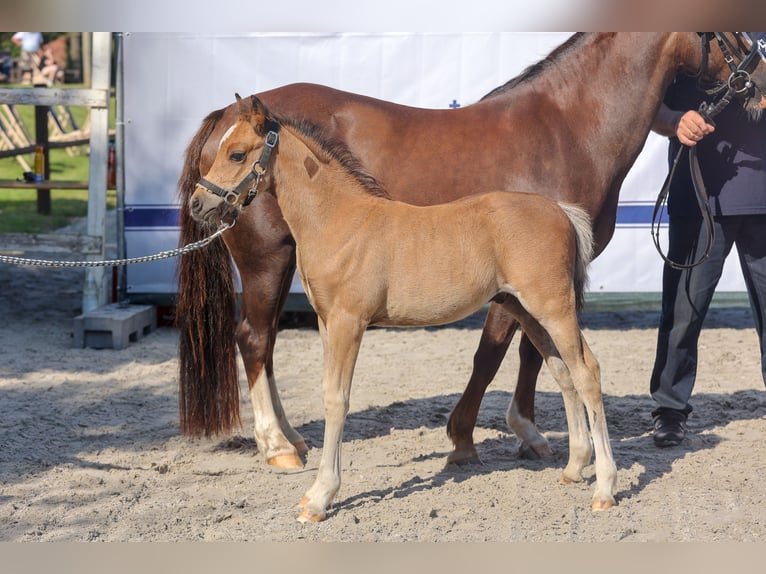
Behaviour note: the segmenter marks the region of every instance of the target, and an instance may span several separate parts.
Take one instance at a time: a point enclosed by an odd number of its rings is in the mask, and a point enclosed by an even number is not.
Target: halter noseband
[[[278,142],[278,125],[274,124],[266,136],[264,143],[264,147],[258,160],[253,163],[251,169],[240,183],[233,189],[225,189],[211,182],[204,177],[200,178],[197,185],[207,191],[222,198],[230,206],[225,216],[231,214],[235,220],[241,208],[248,206],[257,195],[262,176],[264,175],[272,153]],[[239,199],[246,193],[243,200]]]

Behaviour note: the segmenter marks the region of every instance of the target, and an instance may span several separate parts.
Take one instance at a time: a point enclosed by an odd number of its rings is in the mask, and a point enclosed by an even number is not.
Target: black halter
[[[740,45],[734,43],[725,35],[719,32],[715,32],[715,37],[727,63],[732,72],[727,83],[729,89],[733,89],[736,94],[742,94],[752,89],[754,85],[750,79],[750,73],[757,67],[759,57],[766,60],[766,40],[763,35],[765,33],[741,32],[735,33],[735,37],[741,38],[751,46],[749,52],[745,53],[740,49]],[[735,64],[735,55],[739,60],[739,64]]]
[[[233,189],[225,189],[211,182],[205,178],[201,177],[197,185],[209,192],[222,198],[230,206],[225,216],[231,214],[234,220],[241,209],[249,205],[258,193],[258,187],[262,177],[265,173],[272,153],[278,142],[278,125],[273,123],[265,138],[264,147],[258,160],[253,163],[250,170],[242,181]],[[239,199],[246,193],[243,199]]]
[[[712,118],[731,102],[733,97],[745,97],[751,95],[755,87],[750,76],[751,72],[757,67],[759,58],[766,60],[766,33],[758,32],[735,32],[734,36],[739,40],[735,43],[723,33],[718,32],[700,34],[702,42],[702,63],[697,76],[699,84],[707,65],[707,60],[711,35],[716,39],[718,45],[731,72],[728,80],[708,89],[701,88],[709,95],[717,95],[722,92],[726,92],[714,106],[709,104],[702,116]],[[742,48],[743,43],[750,43],[750,49],[746,53]]]

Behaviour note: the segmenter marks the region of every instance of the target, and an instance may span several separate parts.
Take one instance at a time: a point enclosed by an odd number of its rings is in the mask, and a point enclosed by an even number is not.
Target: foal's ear
[[[235,96],[238,107],[238,111],[243,118],[248,116],[251,110],[247,99],[243,100],[239,94],[235,92]]]
[[[235,93],[236,101],[240,115],[244,117],[248,117],[252,114],[266,116],[268,113],[263,103],[254,95],[252,95],[248,98],[243,98],[237,93]]]
[[[251,95],[249,98],[243,99],[237,94],[235,94],[241,118],[250,123],[259,135],[262,135],[266,132],[264,126],[267,120],[268,112],[263,104],[255,95]]]
[[[262,102],[254,94],[250,97],[252,108],[253,114],[259,118],[259,123],[262,123],[268,115],[268,111]]]

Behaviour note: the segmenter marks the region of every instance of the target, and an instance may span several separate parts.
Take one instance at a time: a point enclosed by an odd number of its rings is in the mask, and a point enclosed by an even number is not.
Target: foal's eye
[[[243,152],[232,152],[230,155],[230,160],[233,162],[237,163],[241,163],[245,160],[246,156],[247,155]]]

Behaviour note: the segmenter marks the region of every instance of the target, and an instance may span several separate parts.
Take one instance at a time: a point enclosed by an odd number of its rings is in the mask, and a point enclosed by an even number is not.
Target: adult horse
[[[428,110],[412,108],[315,85],[295,84],[265,92],[258,96],[276,116],[305,119],[356,156],[368,173],[375,177],[393,198],[419,205],[442,203],[467,194],[494,189],[526,189],[582,205],[592,220],[596,255],[603,250],[613,235],[620,185],[643,145],[666,88],[677,72],[699,73],[705,81],[730,83],[740,90],[741,102],[751,112],[766,106],[760,86],[766,86],[766,64],[760,58],[744,57],[756,49],[735,32],[718,35],[689,33],[577,33],[535,65],[474,104],[453,110]],[[193,436],[227,432],[240,420],[235,339],[244,362],[255,418],[255,440],[268,463],[289,468],[299,467],[307,445],[286,419],[276,387],[272,358],[279,318],[295,268],[295,244],[272,195],[259,194],[256,209],[243,211],[235,227],[224,234],[224,241],[181,258],[177,312],[180,331],[180,415],[182,432]],[[502,306],[491,304],[467,388],[450,416],[447,429],[455,448],[449,460],[476,458],[472,434],[483,393],[498,369],[518,324]],[[190,143],[180,181],[182,243],[197,240],[210,232],[191,219],[187,204],[201,174],[209,170],[222,137],[239,117],[236,104],[209,114]],[[525,447],[540,455],[550,454],[547,442],[534,425],[534,390],[542,359],[524,335],[519,344],[520,366],[517,386],[507,420]],[[241,313],[235,336],[235,301],[229,251],[242,281]],[[748,64],[736,77],[727,60]]]
[[[578,482],[595,449],[596,486],[591,505],[594,511],[613,507],[616,476],[601,393],[599,365],[580,332],[577,315],[592,254],[592,231],[588,216],[581,208],[537,194],[498,191],[464,197],[449,203],[424,207],[391,200],[370,177],[358,170],[356,161],[323,139],[306,123],[281,124],[273,118],[256,97],[240,100],[241,117],[222,140],[213,165],[189,200],[192,217],[215,225],[230,214],[236,218],[262,187],[273,193],[296,244],[297,271],[309,299],[317,314],[324,358],[322,390],[326,421],[323,450],[315,482],[301,501],[300,522],[321,521],[340,486],[342,433],[349,403],[354,367],[364,332],[369,325],[400,326],[431,326],[455,321],[475,312],[491,299],[515,317],[542,356],[562,390],[569,430],[570,454],[561,482]],[[594,446],[586,429],[589,422]]]

